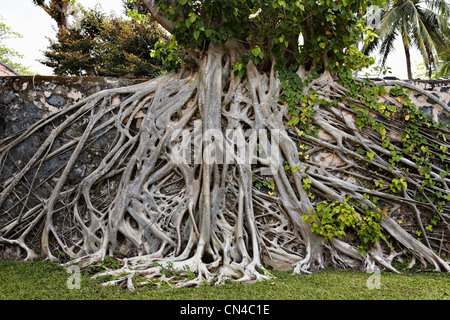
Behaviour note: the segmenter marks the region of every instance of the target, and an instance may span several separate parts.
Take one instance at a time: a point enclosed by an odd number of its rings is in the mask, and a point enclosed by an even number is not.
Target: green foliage
[[[154,46],[160,40],[167,41],[167,37],[159,28],[149,15],[142,16],[140,20],[130,19],[124,19],[107,15],[98,9],[83,10],[79,29],[60,29],[57,35],[57,40],[51,41],[49,48],[44,54],[46,58],[42,63],[52,68],[57,75],[80,75],[126,77],[153,77],[165,70],[162,60],[166,58],[162,52],[156,57],[150,56]]]
[[[378,49],[381,56],[381,65],[384,66],[389,55],[392,54],[395,48],[394,43],[396,39],[400,38],[404,47],[406,56],[408,70],[408,79],[412,78],[411,64],[409,50],[414,47],[420,52],[428,71],[430,78],[432,73],[432,67],[436,65],[435,57],[441,48],[445,48],[446,37],[444,33],[445,27],[450,16],[450,6],[447,0],[400,0],[396,1],[389,1],[384,9],[379,12],[379,17],[381,24],[376,31],[379,37],[374,39],[374,41],[365,45],[362,52],[369,53]]]
[[[240,77],[245,77],[247,64],[251,62],[260,68],[267,68],[270,58],[276,61],[275,69],[278,73],[281,84],[280,102],[288,107],[289,124],[304,134],[316,136],[319,128],[312,123],[315,105],[330,107],[339,101],[329,102],[316,96],[313,92],[304,93],[303,88],[316,79],[325,71],[329,71],[348,82],[352,81],[354,71],[373,65],[374,59],[363,55],[357,48],[357,44],[363,34],[364,42],[368,43],[376,39],[376,35],[363,18],[370,5],[383,5],[384,0],[348,0],[344,1],[316,0],[293,1],[263,0],[201,1],[187,0],[176,2],[165,0],[158,0],[159,10],[174,22],[173,35],[175,43],[185,50],[198,53],[206,50],[211,43],[216,44],[235,41],[246,50],[232,66],[234,73]],[[302,80],[296,72],[301,64],[307,72],[307,78]],[[371,99],[371,93],[369,89],[366,93],[367,100]],[[361,92],[360,88],[354,92],[355,96]],[[387,114],[394,111],[388,109]],[[372,126],[378,125],[373,121]]]
[[[326,201],[316,204],[314,213],[310,215],[303,215],[303,220],[311,225],[311,231],[331,241],[333,237],[341,238],[345,237],[346,233],[345,230],[349,227],[355,229],[358,222],[359,214],[354,209],[354,208],[347,204],[347,199],[343,203],[336,201],[330,204]]]
[[[411,176],[420,177],[419,189],[415,193],[414,200],[429,204],[437,212],[426,226],[424,232],[431,232],[439,223],[443,208],[450,197],[446,192],[441,179],[448,176],[449,167],[446,161],[448,154],[446,131],[445,125],[432,120],[430,115],[425,115],[411,100],[409,90],[404,90],[401,85],[397,84],[390,89],[388,94],[400,104],[401,108],[392,105],[388,105],[378,102],[377,96],[386,94],[386,90],[382,87],[372,87],[370,83],[358,82],[344,76],[339,79],[352,95],[363,98],[364,107],[360,105],[350,104],[356,115],[356,126],[361,130],[369,128],[378,133],[383,147],[389,151],[390,156],[388,160],[390,165],[386,173],[390,175],[394,170],[394,166],[398,170],[405,171],[404,175],[399,175],[397,170],[393,178],[388,181],[381,179],[374,179],[374,186],[368,188],[398,195],[403,197],[403,192],[407,192],[409,182],[417,187],[417,182],[408,178]],[[399,118],[403,120],[405,128],[401,134],[401,142],[393,143],[387,135],[387,121],[380,121],[380,118],[388,120],[393,117]],[[361,146],[355,146],[356,152],[369,168],[373,168],[375,175],[382,174],[385,169],[378,167],[370,167],[371,162],[376,158],[373,150],[367,150]],[[415,167],[402,165],[402,158],[412,159]],[[372,217],[375,222],[378,218],[379,211],[373,211],[368,215],[366,210],[366,217]],[[378,234],[378,223],[372,224],[373,232],[369,232],[374,240],[374,235]],[[425,236],[422,230],[417,230],[415,234],[419,237]],[[438,168],[439,178],[436,174],[432,174],[433,166]],[[432,136],[428,134],[430,128],[436,133]],[[360,237],[359,242],[364,242],[364,237]],[[364,245],[359,248],[365,251]]]
[[[115,270],[120,268],[120,261],[115,259],[114,258],[110,256],[106,256],[102,261],[95,265],[89,265],[88,270],[89,268],[89,272],[94,273],[96,273],[108,270]]]
[[[447,177],[449,168],[445,161],[448,155],[448,146],[436,143],[436,139],[425,133],[429,129],[437,131],[437,137],[446,142],[445,128],[444,124],[433,121],[430,115],[425,115],[411,100],[409,90],[405,90],[398,83],[387,92],[383,86],[373,86],[367,81],[357,81],[345,72],[341,71],[339,81],[348,91],[350,97],[361,101],[364,105],[348,103],[357,116],[355,122],[359,130],[370,129],[379,134],[382,147],[389,151],[390,156],[388,160],[390,165],[388,169],[391,173],[401,162],[401,158],[410,158],[414,161],[416,173],[422,177],[422,191],[428,188],[444,188],[440,180],[431,175],[433,165],[443,168],[439,174],[440,178]],[[405,128],[401,134],[401,145],[393,143],[389,137],[387,124],[393,117],[403,117]],[[407,177],[401,177],[395,176],[389,186],[391,192],[398,193],[403,189],[407,189]],[[356,146],[356,153],[360,155],[360,159],[370,164],[376,157],[374,150],[366,149],[361,146]],[[398,101],[401,106],[401,113],[395,105],[378,102],[378,98],[387,94]],[[433,196],[428,199],[437,206],[442,208],[443,202]],[[401,170],[408,172],[414,169],[400,166]],[[431,192],[436,194],[436,190]]]
[[[437,79],[438,78],[450,79],[450,39],[448,39],[449,45],[448,43],[447,48],[439,52],[439,69],[436,75]]]
[[[300,136],[305,134],[317,137],[319,127],[313,124],[314,110],[314,105],[322,105],[326,107],[329,107],[337,102],[330,103],[324,99],[319,98],[313,91],[309,92],[305,95],[303,92],[303,88],[312,81],[320,76],[314,70],[307,76],[306,80],[302,80],[295,71],[299,65],[294,64],[289,66],[276,66],[279,73],[280,82],[282,91],[280,95],[280,103],[287,105],[289,120],[288,125],[296,128],[297,132]]]
[[[382,239],[385,239],[379,222],[382,218],[382,214],[379,207],[371,208],[354,201],[349,197],[342,202],[337,201],[330,203],[323,201],[315,205],[310,214],[303,215],[303,220],[307,223],[311,225],[311,231],[325,238],[326,240],[331,241],[334,237],[338,238],[342,238],[346,236],[349,231],[353,234],[353,240],[359,244],[359,251],[365,253],[369,244],[378,242]],[[358,213],[355,208],[359,208],[364,214]]]
[[[271,0],[236,0],[202,1],[186,0],[174,2],[167,0],[159,0],[159,10],[175,23],[172,33],[177,43],[185,49],[196,49],[202,51],[211,43],[224,43],[230,40],[236,40],[247,48],[246,58],[258,66],[266,57],[276,56],[281,64],[285,61],[289,64],[299,63],[310,68],[316,66],[320,69],[327,68],[328,63],[335,68],[339,66],[354,70],[366,66],[372,59],[362,56],[356,48],[356,43],[364,32],[366,41],[373,40],[376,36],[366,24],[362,17],[370,5],[381,5],[384,0],[350,0],[342,1],[320,0],[287,1]],[[234,70],[243,76],[245,63],[235,65]],[[299,35],[302,35],[302,41],[299,46]]]
[[[264,180],[263,183],[267,188],[273,191],[275,190],[275,183],[274,181]]]
[[[176,43],[174,39],[163,39],[165,40],[160,40],[155,43],[154,47],[151,51],[150,55],[152,58],[156,58],[160,60],[165,70],[170,71],[178,71],[180,67],[182,62],[180,58],[180,48]]]
[[[314,199],[315,197],[311,191],[311,183],[312,183],[311,179],[307,178],[303,178],[302,181],[302,185],[305,191],[310,199]]]
[[[407,182],[402,178],[398,179],[394,178],[393,180],[392,178],[392,183],[390,184],[390,188],[392,192],[396,193],[407,189]]]
[[[380,222],[382,218],[382,212],[379,207],[374,208],[370,208],[360,204],[356,204],[364,210],[364,214],[362,217],[362,221],[359,222],[357,226],[357,231],[354,236],[354,240],[359,244],[359,251],[365,254],[367,250],[368,245],[372,243],[377,243],[382,239],[386,239],[382,232],[383,232]]]
[[[185,265],[182,270],[176,270],[171,262],[166,263],[165,265],[155,262],[152,267],[159,267],[161,275],[166,276],[164,277],[168,279],[171,281],[188,280],[192,280],[196,278],[196,276],[194,272],[190,269],[189,265]],[[158,281],[156,278],[154,281]]]

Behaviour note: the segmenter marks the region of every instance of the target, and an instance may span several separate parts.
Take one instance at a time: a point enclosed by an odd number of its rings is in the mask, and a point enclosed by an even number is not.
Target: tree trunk
[[[408,80],[412,80],[412,73],[411,60],[409,46],[406,44],[404,44],[405,58],[406,58],[407,74]]]

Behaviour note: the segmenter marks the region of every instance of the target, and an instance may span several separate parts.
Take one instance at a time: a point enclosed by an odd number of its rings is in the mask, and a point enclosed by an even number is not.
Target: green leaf
[[[189,20],[191,23],[194,23],[197,18],[197,15],[193,14],[194,15],[190,15]]]
[[[256,56],[254,57],[259,57],[262,52],[260,47],[258,46],[255,47],[255,48],[251,50],[252,55]]]
[[[197,31],[194,31],[193,35],[195,40],[199,40],[198,39],[200,35],[200,31],[196,30]]]

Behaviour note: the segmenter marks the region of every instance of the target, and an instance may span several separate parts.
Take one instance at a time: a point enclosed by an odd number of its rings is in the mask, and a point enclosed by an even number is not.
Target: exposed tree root
[[[185,76],[167,74],[140,85],[103,91],[42,120],[1,146],[0,245],[20,247],[27,261],[41,256],[52,261],[60,261],[59,253],[72,260],[67,263],[85,266],[99,263],[107,256],[122,257],[120,269],[98,273],[117,277],[108,284],[125,284],[129,289],[158,280],[178,286],[191,286],[206,282],[224,283],[229,279],[237,281],[256,281],[271,278],[268,268],[293,268],[295,274],[311,272],[327,267],[369,269],[375,265],[396,272],[392,264],[394,259],[409,258],[433,265],[437,271],[450,271],[450,265],[435,252],[448,256],[448,252],[450,209],[444,206],[442,213],[431,205],[413,199],[418,192],[429,196],[438,191],[448,194],[449,178],[438,176],[443,167],[434,166],[432,174],[444,187],[420,189],[421,181],[411,158],[404,154],[395,168],[389,171],[389,155],[376,133],[366,128],[362,131],[355,126],[355,111],[349,107],[345,89],[326,73],[303,90],[305,94],[311,89],[328,100],[343,98],[336,108],[314,107],[313,124],[320,128],[319,136],[301,135],[286,125],[286,106],[279,102],[280,82],[273,68],[269,73],[262,73],[250,63],[244,80],[235,76],[230,68],[240,53],[231,46],[211,48],[197,71]],[[365,195],[376,196],[382,201],[387,215],[379,222],[388,236],[387,241],[370,245],[365,256],[358,249],[358,245],[348,239],[325,240],[312,232],[302,215],[310,213],[319,200],[342,201],[348,196],[368,206],[372,203]],[[242,161],[236,151],[225,161],[217,161],[225,149],[210,147],[226,145],[230,132],[244,132],[249,129],[266,132],[268,143],[279,145],[279,151],[254,154],[256,147],[264,149],[261,138],[245,137],[243,145],[255,161]],[[26,163],[18,163],[15,158],[22,143],[39,132],[53,128]],[[384,176],[385,180],[404,177],[409,186],[402,196],[366,187]],[[107,140],[110,149],[98,151],[98,166],[80,174],[80,160],[98,148],[97,141]],[[437,242],[422,224],[435,214],[439,214],[442,236]],[[256,188],[251,179],[264,179],[264,170],[273,172],[274,191]],[[400,116],[387,123],[388,133],[394,137],[403,131]],[[183,132],[194,136],[183,154],[178,152]],[[52,167],[52,176],[42,176],[42,170],[65,158],[63,167]],[[357,146],[375,154],[372,162],[355,151]],[[414,235],[418,227],[422,230],[424,242],[419,242]],[[410,221],[410,228],[404,228],[397,222],[402,219]],[[306,191],[302,181],[308,178],[312,188]],[[307,145],[309,149],[299,156],[299,145]],[[209,143],[198,141],[210,133]],[[410,168],[410,175],[400,170],[400,166]],[[294,172],[285,170],[284,165],[299,169]],[[181,156],[190,157],[190,161],[180,161]],[[74,136],[75,128],[81,128],[80,133]],[[439,144],[449,146],[441,138]],[[429,139],[438,139],[430,132]],[[137,276],[146,280],[135,282]],[[240,147],[231,145],[234,152]],[[334,161],[323,161],[330,156]]]

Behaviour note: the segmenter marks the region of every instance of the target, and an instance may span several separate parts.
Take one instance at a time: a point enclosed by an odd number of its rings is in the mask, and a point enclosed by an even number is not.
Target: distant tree
[[[12,29],[4,23],[2,18],[0,15],[0,61],[18,73],[22,75],[29,75],[34,74],[28,69],[30,68],[19,63],[15,60],[24,57],[20,53],[4,44],[4,40],[15,37],[22,37],[22,35],[16,32],[12,31]]]
[[[152,77],[162,72],[164,68],[160,59],[150,56],[156,42],[167,37],[150,15],[142,15],[141,20],[127,19],[106,14],[98,8],[88,10],[80,7],[81,16],[76,24],[79,27],[63,28],[58,31],[57,40],[50,40],[50,46],[44,53],[46,58],[41,63],[52,68],[57,75],[78,75],[124,77]]]
[[[440,60],[441,66],[440,64],[440,69],[437,74],[437,77],[442,78],[450,78],[450,48],[440,54]]]
[[[428,75],[431,77],[432,69],[436,62],[435,57],[437,52],[443,47],[444,43],[443,27],[449,16],[450,7],[446,0],[393,0],[388,2],[385,9],[380,10],[379,14],[381,21],[380,27],[376,30],[379,38],[372,42],[367,44],[363,50],[365,53],[369,53],[377,49],[381,55],[381,64],[384,66],[389,55],[395,50],[394,41],[400,37],[404,47],[408,79],[412,79],[411,55],[410,52],[413,47],[418,49],[424,61],[428,71]]]

